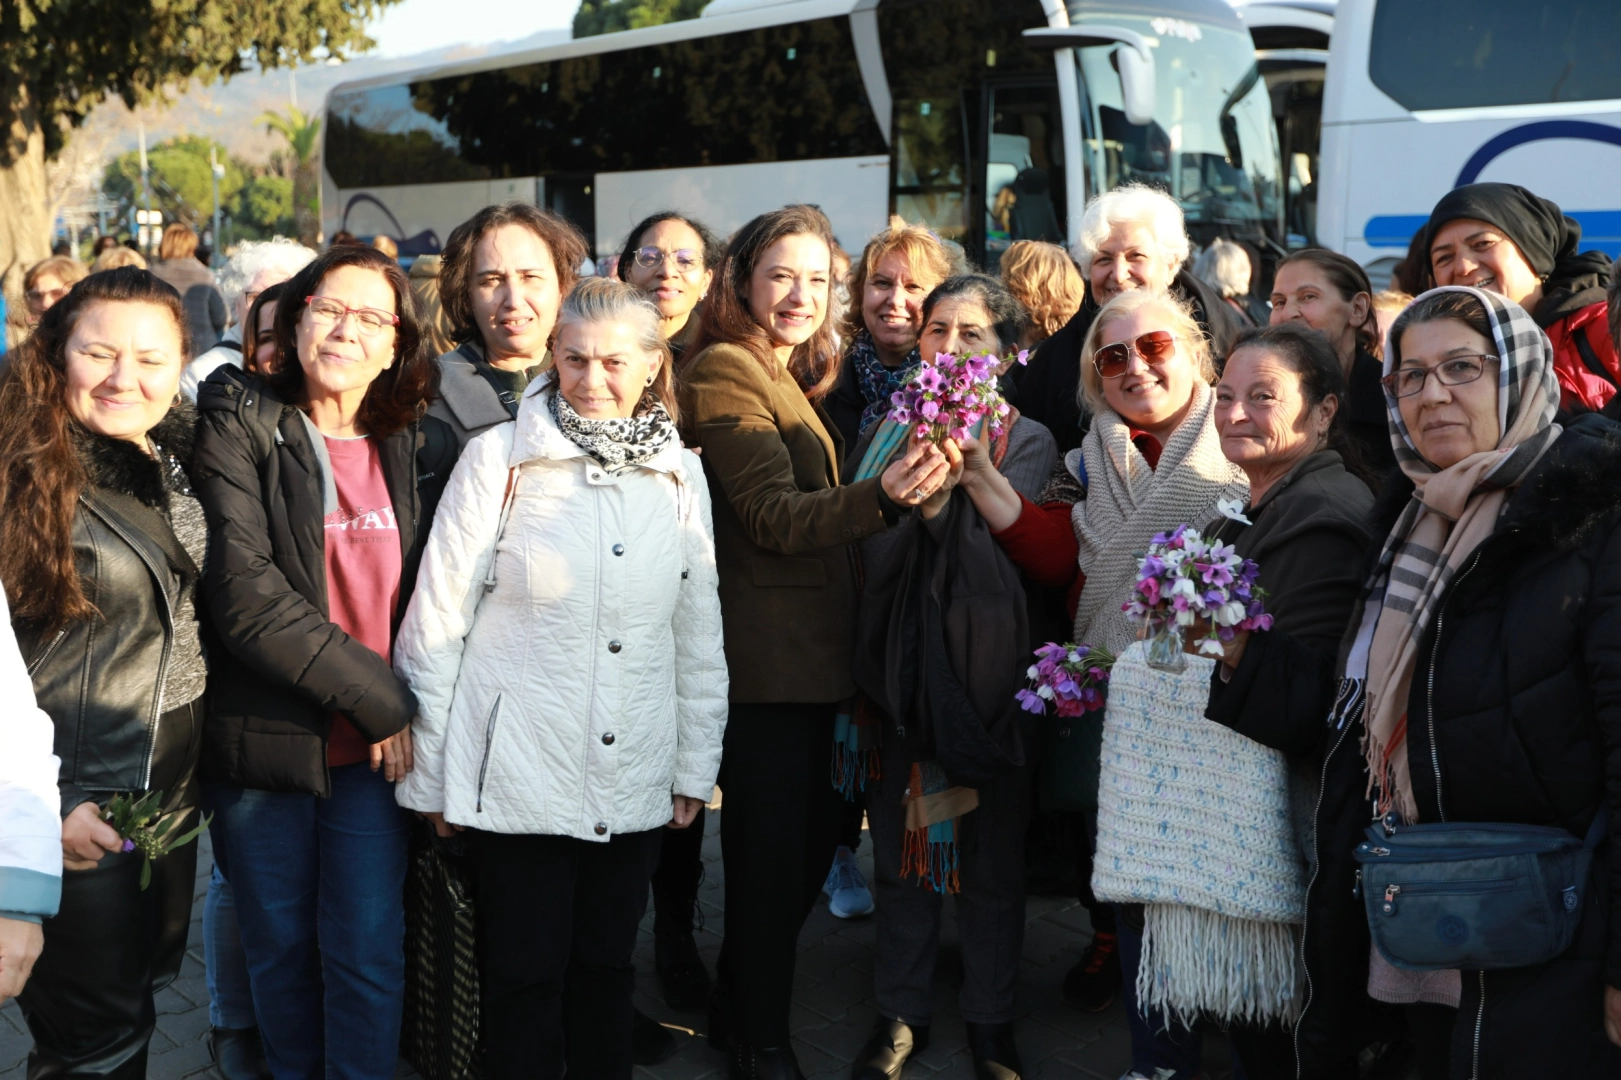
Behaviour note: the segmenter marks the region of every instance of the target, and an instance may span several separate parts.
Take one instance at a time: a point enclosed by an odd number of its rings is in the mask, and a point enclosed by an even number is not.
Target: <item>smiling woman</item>
[[[46,923],[44,953],[21,997],[42,1067],[65,1074],[92,1057],[115,1071],[139,1071],[153,1030],[152,988],[173,979],[183,957],[195,877],[196,845],[185,845],[153,861],[150,888],[140,887],[141,855],[122,851],[123,840],[102,818],[101,806],[117,792],[159,791],[179,830],[190,829],[198,802],[196,782],[206,670],[193,598],[208,539],[202,512],[192,491],[194,414],[177,393],[189,343],[184,309],[176,292],[144,269],[121,268],[85,277],[50,307],[0,379],[0,464],[0,576],[8,590],[12,623],[39,705],[55,724],[62,811],[63,878],[60,911]],[[89,1033],[68,1043],[61,1032]],[[86,979],[100,992],[85,996]]]

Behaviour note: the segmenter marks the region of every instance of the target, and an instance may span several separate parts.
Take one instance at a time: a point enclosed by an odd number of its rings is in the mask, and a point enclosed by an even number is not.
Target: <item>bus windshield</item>
[[[1087,162],[1093,194],[1136,181],[1165,190],[1179,201],[1195,240],[1221,232],[1262,233],[1275,230],[1280,216],[1279,156],[1267,88],[1256,69],[1252,40],[1243,32],[1181,20],[1114,13],[1100,15],[1089,12],[1075,20],[1082,28],[1090,21],[1133,29],[1145,37],[1155,58],[1156,104],[1153,122],[1141,127],[1126,122],[1115,44],[1076,49],[1086,103],[1083,119]]]

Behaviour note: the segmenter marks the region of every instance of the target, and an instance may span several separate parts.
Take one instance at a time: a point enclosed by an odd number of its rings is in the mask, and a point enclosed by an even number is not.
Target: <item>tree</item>
[[[190,79],[228,78],[253,66],[269,68],[346,55],[371,47],[364,25],[394,0],[120,0],[3,0],[0,9],[0,153],[0,271],[12,294],[18,292],[22,267],[49,254],[50,224],[45,163],[60,151],[67,136],[106,96],[117,95],[133,108]]]
[[[295,106],[289,106],[286,116],[269,112],[260,116],[257,122],[265,124],[268,130],[281,134],[287,142],[293,158],[294,168],[292,196],[295,225],[299,241],[310,248],[316,245],[319,217],[319,178],[316,161],[319,145],[318,138],[321,122],[318,117],[308,116]]]
[[[239,194],[233,216],[237,223],[263,238],[272,236],[293,234],[295,229],[293,183],[284,177],[268,174],[256,176],[248,180]]]
[[[573,36],[577,38],[635,28],[658,25],[697,17],[709,0],[582,0],[573,22]]]
[[[187,135],[164,141],[149,150],[149,185],[154,208],[161,210],[166,222],[178,220],[200,232],[209,226],[214,209],[210,152],[216,145],[207,139]],[[107,168],[102,192],[120,205],[120,214],[140,204],[139,153],[132,151],[117,156]],[[223,163],[226,171],[219,184],[222,211],[230,205],[246,181],[247,171],[239,160],[227,158]]]

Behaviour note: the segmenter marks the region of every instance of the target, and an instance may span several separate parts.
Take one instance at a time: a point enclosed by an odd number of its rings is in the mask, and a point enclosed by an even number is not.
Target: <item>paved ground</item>
[[[1063,975],[1077,959],[1091,935],[1085,912],[1075,902],[1036,897],[1030,901],[1019,996],[1019,1042],[1031,1079],[1116,1080],[1129,1067],[1129,1041],[1120,1005],[1102,1014],[1088,1015],[1067,1007],[1058,998]],[[873,932],[872,920],[846,922],[834,919],[822,905],[811,917],[802,936],[793,1019],[795,1048],[808,1077],[848,1077],[850,1063],[869,1033],[875,1017],[871,979]],[[207,996],[203,973],[200,918],[212,856],[204,836],[188,955],[179,979],[158,997],[158,1029],[152,1044],[148,1075],[156,1080],[213,1075],[208,1048]],[[724,1060],[702,1040],[703,1014],[677,1014],[664,1007],[652,970],[651,913],[644,927],[637,957],[640,974],[637,1006],[678,1031],[681,1051],[659,1067],[638,1070],[639,1080],[723,1080]],[[938,1007],[933,1045],[906,1068],[907,1080],[972,1078],[972,1067],[955,1001],[961,974],[953,919],[947,919],[936,982]],[[705,846],[706,878],[699,895],[705,923],[698,945],[712,969],[723,926],[718,816],[711,813]],[[14,1003],[0,1010],[0,1080],[24,1080],[29,1037]],[[1213,1080],[1227,1078],[1226,1047],[1219,1038],[1207,1039],[1206,1063]],[[870,873],[870,843],[863,843],[862,862]],[[415,1076],[408,1065],[401,1065],[401,1076]]]

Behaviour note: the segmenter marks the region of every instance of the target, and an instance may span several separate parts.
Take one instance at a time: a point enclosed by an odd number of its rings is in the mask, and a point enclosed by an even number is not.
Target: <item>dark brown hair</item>
[[[1228,355],[1228,362],[1243,349],[1255,349],[1275,356],[1298,377],[1307,409],[1314,408],[1333,396],[1339,405],[1328,432],[1327,447],[1339,453],[1345,468],[1372,489],[1378,479],[1366,462],[1359,445],[1348,430],[1348,385],[1342,365],[1333,344],[1324,333],[1299,323],[1290,323],[1247,329],[1240,333]]]
[[[0,569],[14,621],[41,625],[46,632],[98,613],[82,588],[74,557],[71,534],[79,495],[87,480],[74,444],[74,430],[82,431],[68,409],[66,397],[66,345],[81,315],[96,303],[143,303],[163,307],[173,318],[181,347],[180,360],[191,353],[189,325],[181,299],[174,289],[143,268],[124,267],[89,275],[44,313],[36,330],[12,355],[0,383],[0,415],[9,418],[0,427]]]
[[[285,293],[289,282],[276,282],[258,293],[248,310],[242,328],[243,369],[263,376],[269,373],[256,371],[253,360],[258,333],[259,317],[264,307],[269,304],[278,302]]]
[[[1343,301],[1352,302],[1358,293],[1367,294],[1369,301],[1368,311],[1362,325],[1355,327],[1358,344],[1374,358],[1382,358],[1382,344],[1378,330],[1377,316],[1373,304],[1373,291],[1370,280],[1362,266],[1349,257],[1325,248],[1306,248],[1289,255],[1277,264],[1273,277],[1289,264],[1306,263],[1320,269]]]
[[[628,272],[645,233],[656,225],[666,221],[678,221],[692,229],[699,237],[704,270],[712,271],[716,268],[724,252],[725,245],[704,225],[676,211],[661,211],[646,218],[636,225],[627,236],[616,264],[615,273],[619,280],[628,281]]]
[[[1495,339],[1489,316],[1484,304],[1475,296],[1467,292],[1449,290],[1430,294],[1417,299],[1398,316],[1391,327],[1390,340],[1392,347],[1391,370],[1399,368],[1402,362],[1401,339],[1406,330],[1415,325],[1444,320],[1454,320],[1464,324],[1495,345]]]
[[[275,372],[268,377],[269,384],[287,403],[306,404],[305,375],[298,355],[297,334],[310,297],[328,274],[347,265],[383,274],[392,289],[399,323],[395,328],[395,363],[378,375],[365,392],[356,420],[368,435],[383,437],[398,432],[422,414],[437,395],[440,372],[433,358],[425,354],[414,298],[407,277],[398,263],[372,248],[359,245],[340,245],[320,254],[287,283],[275,317]]]
[[[775,369],[772,340],[750,309],[747,296],[751,278],[761,257],[775,243],[789,236],[808,235],[825,242],[831,255],[835,241],[829,220],[817,207],[799,203],[757,216],[733,235],[719,269],[695,338],[685,355],[695,356],[714,343],[737,345],[752,354],[769,372]],[[809,400],[818,401],[831,390],[839,375],[831,308],[832,284],[829,280],[829,302],[822,325],[806,341],[795,347],[787,368]]]
[[[481,337],[472,308],[473,260],[475,249],[487,233],[507,225],[523,226],[536,235],[548,248],[558,280],[559,303],[569,294],[579,277],[580,265],[591,256],[586,240],[575,227],[559,215],[520,200],[484,207],[453,230],[442,253],[439,278],[440,300],[454,340],[460,342]]]
[[[921,307],[922,322],[926,326],[940,301],[956,297],[968,296],[976,299],[991,317],[993,331],[999,338],[999,352],[1018,348],[1020,337],[1029,321],[1028,313],[1002,281],[986,274],[970,273],[951,276],[940,283],[927,295]]]

